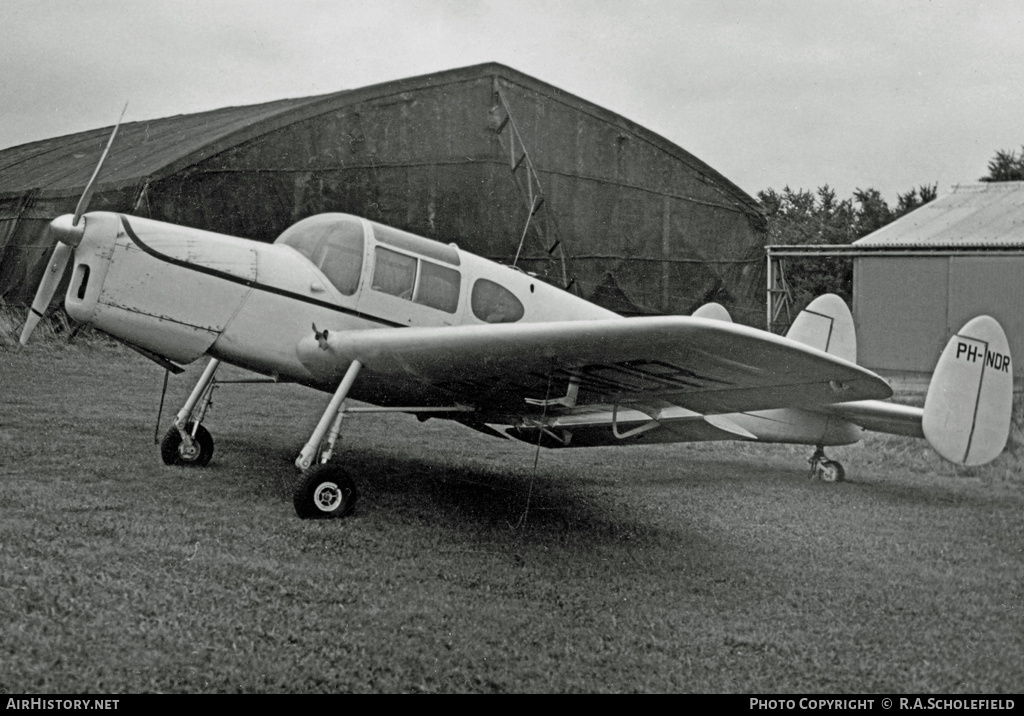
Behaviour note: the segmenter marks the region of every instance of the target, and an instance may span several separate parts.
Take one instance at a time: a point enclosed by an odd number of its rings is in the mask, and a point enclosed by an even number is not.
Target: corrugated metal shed
[[[687,313],[709,299],[725,303],[742,323],[764,324],[760,298],[765,221],[757,202],[698,158],[630,120],[500,64],[485,64],[330,94],[123,124],[89,209],[114,210],[270,242],[287,226],[315,212],[346,211],[459,246],[481,255],[508,262],[520,251],[519,265],[557,284],[574,278],[573,291],[622,312]],[[10,302],[29,302],[53,245],[44,229],[51,218],[72,211],[110,133],[110,127],[0,151],[0,297]]]
[[[967,320],[982,314],[992,315],[1001,323],[1009,338],[1018,384],[1024,372],[1024,181],[954,186],[951,192],[921,207],[855,243],[854,274],[854,315],[858,331],[860,362],[867,367],[924,387],[946,342]]]

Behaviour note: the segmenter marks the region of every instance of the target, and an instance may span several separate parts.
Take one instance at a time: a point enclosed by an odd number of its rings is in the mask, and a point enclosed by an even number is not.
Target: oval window
[[[492,281],[485,279],[479,279],[474,284],[471,295],[471,309],[476,318],[489,323],[505,323],[516,322],[524,316],[525,310],[523,304],[511,291]]]

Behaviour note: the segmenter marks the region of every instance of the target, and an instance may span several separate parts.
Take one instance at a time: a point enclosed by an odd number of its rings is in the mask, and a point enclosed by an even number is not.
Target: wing
[[[811,407],[840,402],[890,397],[892,391],[879,376],[845,360],[764,331],[715,320],[690,317],[670,316],[585,321],[370,330],[333,333],[319,342],[311,335],[296,348],[301,361],[319,380],[336,383],[350,361],[357,359],[378,378],[440,391],[451,401],[476,405],[483,412],[523,410],[524,401],[542,401],[571,396],[572,405],[640,405],[659,400],[704,414],[727,413],[783,407]]]

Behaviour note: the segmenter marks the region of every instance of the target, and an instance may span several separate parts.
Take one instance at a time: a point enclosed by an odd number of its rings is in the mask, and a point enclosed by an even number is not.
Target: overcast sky
[[[997,149],[1019,150],[1024,141],[1024,2],[949,0],[475,0],[158,0],[0,0],[0,148],[115,123],[125,100],[130,102],[125,122],[334,91],[490,61],[500,62],[624,115],[695,154],[748,191],[833,185],[844,199],[856,188],[878,188],[892,204],[898,192],[937,182],[940,190],[981,177]]]

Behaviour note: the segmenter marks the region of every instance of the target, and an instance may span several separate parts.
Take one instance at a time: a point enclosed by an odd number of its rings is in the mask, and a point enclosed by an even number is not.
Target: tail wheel
[[[344,517],[351,512],[358,498],[358,492],[353,481],[343,469],[335,465],[328,464],[317,466],[309,471],[293,494],[293,502],[296,513],[301,519],[316,519]]]
[[[831,460],[824,460],[818,464],[818,476],[823,482],[832,483],[842,482],[845,478],[845,472],[841,463]]]
[[[205,467],[210,461],[214,451],[214,441],[208,430],[202,425],[195,427],[194,423],[189,423],[185,428],[186,432],[193,436],[192,445],[187,445],[176,427],[172,427],[165,436],[161,444],[161,458],[166,465],[191,467]]]

